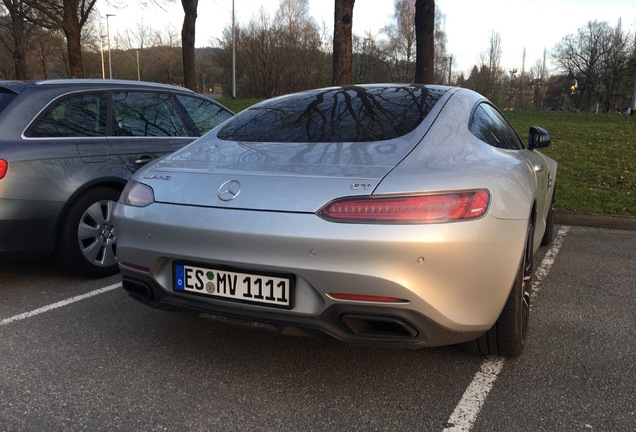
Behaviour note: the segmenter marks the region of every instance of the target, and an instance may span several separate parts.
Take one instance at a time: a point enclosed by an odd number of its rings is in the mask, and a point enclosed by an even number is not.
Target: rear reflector
[[[408,303],[408,300],[397,298],[381,296],[365,295],[350,294],[342,293],[327,293],[328,296],[334,299],[341,300],[356,301],[360,301],[382,303]]]
[[[146,267],[132,263],[124,262],[119,263],[123,266],[136,270],[146,272],[150,272],[150,269]]]
[[[367,197],[351,197],[337,200],[328,204],[319,211],[318,215],[328,220],[335,222],[366,223],[436,223],[475,219],[481,217],[486,214],[490,201],[490,193],[486,190],[475,190],[441,194]]]
[[[2,159],[0,159],[0,179],[4,178],[8,170],[8,163],[6,160]]]

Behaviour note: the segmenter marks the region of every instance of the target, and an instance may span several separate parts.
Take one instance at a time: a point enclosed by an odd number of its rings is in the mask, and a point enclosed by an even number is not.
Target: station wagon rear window
[[[410,86],[390,86],[379,88],[367,88],[360,86],[349,86],[302,93],[270,100],[254,106],[232,119],[219,131],[218,136],[221,140],[251,142],[365,142],[389,140],[405,135],[414,130],[423,121],[445,91],[433,90],[421,85]]]

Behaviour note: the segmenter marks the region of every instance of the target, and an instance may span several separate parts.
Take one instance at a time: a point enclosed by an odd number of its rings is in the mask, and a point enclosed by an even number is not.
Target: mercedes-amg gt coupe
[[[254,105],[172,155],[141,168],[127,184],[113,213],[118,240],[117,256],[125,288],[131,297],[153,307],[194,311],[228,321],[253,324],[289,333],[325,333],[344,341],[414,347],[461,344],[482,353],[512,357],[520,355],[526,342],[532,285],[533,255],[538,246],[552,242],[556,162],[537,150],[550,144],[549,134],[540,127],[531,127],[526,145],[494,104],[472,90],[440,86],[387,84],[325,88],[275,98]]]

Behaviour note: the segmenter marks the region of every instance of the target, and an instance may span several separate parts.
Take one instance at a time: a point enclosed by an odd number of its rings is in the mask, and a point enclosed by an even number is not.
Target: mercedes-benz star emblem
[[[241,186],[239,182],[235,180],[228,180],[221,185],[218,190],[217,194],[219,198],[223,201],[230,201],[236,198],[239,194],[241,190]]]

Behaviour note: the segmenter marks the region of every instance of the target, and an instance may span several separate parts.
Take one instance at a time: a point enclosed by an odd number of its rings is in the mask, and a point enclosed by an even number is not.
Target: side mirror
[[[544,129],[540,127],[536,126],[532,126],[529,130],[529,134],[528,147],[531,150],[538,148],[544,148],[549,146],[551,142],[550,134]]]

